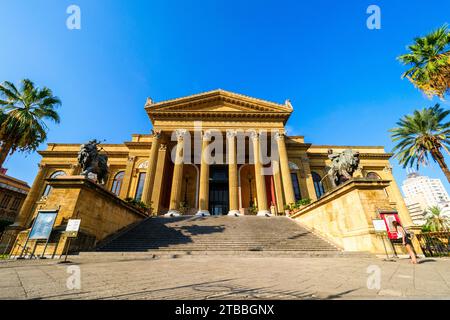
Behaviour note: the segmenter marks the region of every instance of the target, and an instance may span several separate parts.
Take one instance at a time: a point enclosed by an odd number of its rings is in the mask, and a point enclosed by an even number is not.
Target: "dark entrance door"
[[[225,165],[212,165],[210,168],[209,195],[209,208],[211,215],[224,215],[228,214],[229,208],[229,199],[228,176],[228,167]]]

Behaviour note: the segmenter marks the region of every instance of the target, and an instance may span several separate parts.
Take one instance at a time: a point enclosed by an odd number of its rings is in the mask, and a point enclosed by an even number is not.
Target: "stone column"
[[[229,211],[228,215],[233,216],[240,216],[239,205],[239,196],[238,173],[237,163],[236,146],[236,138],[237,132],[234,130],[230,131],[227,131],[228,157],[227,156],[229,171]]]
[[[38,164],[39,169],[31,188],[23,204],[19,215],[14,226],[20,228],[27,228],[27,224],[30,217],[33,213],[35,207],[36,201],[38,201],[41,196],[42,189],[41,186],[45,185],[44,180],[47,173],[46,164]]]
[[[172,182],[169,211],[165,216],[180,216],[179,208],[180,204],[182,188],[183,163],[184,161],[183,157],[184,151],[184,141],[186,133],[186,130],[176,130],[177,142],[174,168]]]
[[[161,136],[161,132],[154,132],[153,137],[148,164],[148,165],[144,187],[143,189],[142,200],[145,204],[150,205],[151,203],[152,194],[154,181],[157,162],[158,151],[159,149]]]
[[[309,198],[313,201],[316,201],[317,199],[316,191],[315,190],[314,183],[310,166],[310,161],[306,154],[302,156],[302,166],[304,171],[305,177],[306,190]]]
[[[202,139],[202,147],[200,175],[199,198],[199,209],[196,215],[201,216],[210,216],[209,209],[209,174],[210,172],[209,167],[209,163],[208,154],[206,154],[206,150],[209,144],[211,137],[210,132],[204,132]]]
[[[288,157],[285,142],[285,134],[280,132],[275,135],[278,147],[278,151],[280,159],[281,174],[283,185],[283,187],[286,203],[287,204],[295,203],[296,199],[295,198],[291,176]]]
[[[153,188],[152,193],[152,199],[153,215],[157,215],[161,210],[161,201],[162,191],[164,180],[164,178],[167,174],[167,155],[166,157],[167,151],[167,144],[161,143],[158,153],[156,170],[155,175]]]
[[[254,158],[255,176],[255,181],[257,192],[258,216],[272,216],[268,209],[266,189],[265,180],[265,176],[263,170],[263,166],[261,162],[260,145],[259,134],[255,130],[251,136],[252,141],[253,145]]]
[[[277,212],[280,213],[284,213],[284,209],[283,190],[280,169],[279,161],[273,160],[272,162],[273,172],[273,176],[275,189],[276,199]]]
[[[122,185],[120,192],[120,198],[125,199],[128,197],[129,190],[132,177],[135,164],[137,158],[133,155],[128,157],[126,166],[125,173]]]

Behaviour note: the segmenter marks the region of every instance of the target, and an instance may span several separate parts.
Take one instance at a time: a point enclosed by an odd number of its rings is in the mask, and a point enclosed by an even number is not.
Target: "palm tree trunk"
[[[6,158],[11,151],[12,147],[12,142],[6,141],[7,142],[3,142],[0,148],[0,167],[1,169],[3,165],[6,159]]]
[[[441,152],[438,148],[435,148],[431,150],[431,154],[433,158],[439,165],[441,169],[445,175],[449,183],[450,183],[450,171],[448,168],[446,163],[445,162],[443,154]]]

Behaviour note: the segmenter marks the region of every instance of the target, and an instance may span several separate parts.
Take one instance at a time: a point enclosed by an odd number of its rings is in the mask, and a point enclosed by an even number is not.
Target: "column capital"
[[[47,166],[47,164],[43,163],[38,163],[37,165],[39,170],[42,170],[46,168]]]
[[[202,134],[202,140],[205,141],[211,141],[212,134],[211,131],[207,130],[205,131],[203,131]]]
[[[151,136],[156,139],[160,139],[162,136],[162,131],[160,130],[153,130],[152,128],[151,132]]]
[[[161,144],[159,148],[159,151],[166,151],[167,149],[167,144]]]
[[[250,133],[250,138],[253,140],[259,140],[260,133],[255,130],[251,130]]]
[[[229,139],[233,139],[237,136],[238,132],[237,130],[227,130],[226,133],[227,138]]]
[[[274,136],[277,141],[284,140],[286,136],[285,132],[277,131],[279,132],[276,132]]]
[[[187,134],[187,130],[185,129],[178,129],[174,131],[176,132],[175,133],[178,141],[183,141],[185,137]]]

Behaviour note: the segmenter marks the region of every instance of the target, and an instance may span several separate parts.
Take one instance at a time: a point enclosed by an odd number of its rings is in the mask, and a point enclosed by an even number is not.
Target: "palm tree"
[[[438,163],[450,183],[450,172],[445,162],[442,150],[443,148],[448,154],[448,149],[450,145],[450,122],[443,122],[447,115],[450,114],[450,110],[445,110],[437,103],[434,107],[426,108],[414,111],[413,115],[406,115],[397,123],[398,127],[391,129],[391,137],[393,142],[398,142],[393,151],[400,164],[405,168],[416,165],[417,171],[420,165],[427,165],[429,156],[431,156]]]
[[[437,96],[443,99],[445,94],[450,93],[450,31],[446,25],[423,37],[416,38],[413,45],[408,46],[410,53],[397,57],[405,65],[409,65],[412,67],[401,76],[407,78],[417,87],[430,97]]]
[[[426,222],[424,226],[426,229],[432,231],[430,232],[435,232],[448,231],[450,227],[450,222],[448,217],[443,215],[442,216],[442,211],[438,206],[434,206],[429,208],[426,212]]]
[[[40,89],[36,87],[32,81],[26,79],[21,81],[21,86],[19,91],[13,83],[6,81],[0,85],[0,168],[1,168],[7,156],[13,153],[17,150],[22,151],[35,151],[38,146],[47,139],[47,127],[44,120],[51,120],[58,124],[60,120],[58,113],[54,109],[62,103],[59,98],[53,95],[52,91],[46,87]]]

